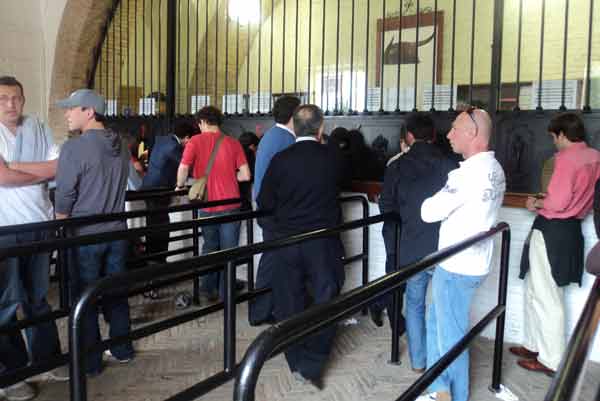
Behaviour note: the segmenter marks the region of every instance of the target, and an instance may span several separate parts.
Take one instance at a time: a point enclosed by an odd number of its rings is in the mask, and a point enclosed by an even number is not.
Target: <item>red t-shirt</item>
[[[208,196],[208,200],[212,201],[235,198],[240,198],[240,193],[237,178],[237,171],[242,166],[248,163],[241,145],[237,140],[229,136],[225,136],[217,152],[209,177],[207,185]],[[204,175],[211,153],[221,132],[205,132],[195,136],[186,144],[182,158],[181,163],[192,168],[192,177],[198,179]],[[240,207],[240,203],[235,204],[225,205],[203,209],[206,211],[212,212],[230,210]]]

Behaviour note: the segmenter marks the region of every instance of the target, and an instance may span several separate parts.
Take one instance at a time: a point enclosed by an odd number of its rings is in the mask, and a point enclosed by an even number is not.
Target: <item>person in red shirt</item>
[[[252,176],[241,144],[235,139],[222,133],[219,127],[224,117],[218,108],[211,106],[206,106],[197,112],[195,117],[201,131],[200,135],[194,136],[186,145],[177,173],[177,189],[182,189],[190,172],[193,178],[197,179],[204,176],[213,149],[220,136],[224,137],[217,150],[212,168],[209,174],[207,182],[207,189],[208,201],[213,201],[236,198],[240,197],[238,182],[249,181]],[[204,242],[202,248],[203,254],[238,246],[240,225],[240,221],[236,222],[206,226],[202,228]],[[211,301],[219,295],[223,298],[224,285],[220,271],[204,276],[201,286],[201,290]],[[241,203],[210,207],[200,210],[200,217],[215,216],[234,213],[240,210]]]
[[[528,198],[526,205],[530,211],[537,213],[529,238],[529,245],[524,247],[521,263],[520,278],[525,278],[525,297],[524,338],[523,345],[509,348],[512,353],[523,358],[517,362],[523,368],[552,376],[557,368],[566,348],[565,325],[564,288],[571,283],[581,283],[584,260],[584,245],[580,222],[592,208],[595,183],[600,176],[600,152],[587,146],[585,142],[585,129],[581,119],[576,113],[562,113],[551,120],[548,130],[558,151],[555,157],[555,167],[548,186],[547,195]]]

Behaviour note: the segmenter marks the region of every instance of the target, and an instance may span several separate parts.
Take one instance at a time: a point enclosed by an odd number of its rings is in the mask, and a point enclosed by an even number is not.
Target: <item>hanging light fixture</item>
[[[260,7],[259,0],[229,0],[229,17],[234,21],[238,21],[239,17],[239,23],[244,25],[247,24],[258,24],[260,21]]]

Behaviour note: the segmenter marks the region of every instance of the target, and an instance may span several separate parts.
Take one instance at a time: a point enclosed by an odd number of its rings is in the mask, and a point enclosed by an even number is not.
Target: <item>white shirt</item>
[[[45,221],[53,218],[53,209],[48,194],[48,183],[35,184],[17,187],[10,187],[0,186],[0,199],[2,199],[2,204],[0,208],[0,226],[30,223]],[[13,161],[15,156],[16,136],[6,127],[0,122],[0,156],[7,163]],[[45,159],[39,161],[47,161],[57,159],[59,154],[59,148],[55,143],[48,151]]]
[[[504,171],[494,156],[494,152],[489,151],[476,154],[460,164],[459,168],[452,171],[448,174],[448,180],[444,188],[423,202],[421,209],[421,216],[424,222],[434,222],[441,221],[438,250],[462,241],[471,236],[488,230],[496,223],[499,210],[502,204],[506,187]],[[440,263],[440,267],[448,271],[459,274],[478,276],[489,273],[493,247],[493,238],[473,246]]]
[[[286,125],[279,123],[274,124],[278,127],[287,131],[294,137],[296,137],[296,135],[294,131],[289,128]]]

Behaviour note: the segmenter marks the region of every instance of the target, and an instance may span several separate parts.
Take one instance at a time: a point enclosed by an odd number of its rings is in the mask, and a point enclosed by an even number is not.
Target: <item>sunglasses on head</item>
[[[478,109],[477,107],[473,106],[469,106],[468,108],[463,111],[468,115],[475,126],[476,128],[476,135],[478,132],[478,125],[473,115],[474,111]]]

